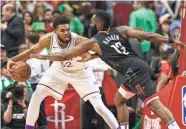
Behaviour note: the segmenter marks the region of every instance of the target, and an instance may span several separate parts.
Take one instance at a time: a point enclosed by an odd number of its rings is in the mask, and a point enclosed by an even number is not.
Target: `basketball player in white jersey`
[[[119,128],[119,125],[113,114],[109,111],[103,103],[101,99],[99,88],[94,85],[94,77],[92,69],[84,63],[76,61],[82,57],[78,57],[69,60],[60,62],[58,61],[54,61],[50,68],[46,72],[38,84],[37,88],[33,94],[30,103],[27,116],[26,121],[25,129],[34,129],[35,122],[38,118],[40,105],[44,98],[48,96],[51,96],[58,100],[61,100],[66,87],[69,82],[74,88],[80,96],[85,101],[89,100],[93,106],[95,110],[105,121],[109,125],[111,129],[115,129]],[[53,33],[49,33],[43,36],[36,45],[34,45],[31,49],[27,50],[20,54],[12,58],[8,62],[8,69],[10,73],[12,72],[11,67],[14,64],[19,61],[24,61],[30,59],[30,54],[39,54],[44,48],[48,48],[52,53],[61,52],[65,52],[72,48],[80,43],[84,38],[77,35],[77,34],[70,32],[69,22],[70,23],[69,19],[64,16],[60,16],[54,20],[53,25],[54,29],[55,29]],[[87,56],[89,59],[92,54],[86,53],[82,55],[85,60]]]

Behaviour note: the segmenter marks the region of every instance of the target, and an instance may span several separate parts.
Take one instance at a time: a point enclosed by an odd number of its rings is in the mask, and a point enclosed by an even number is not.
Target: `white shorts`
[[[48,89],[47,92],[49,92],[51,96],[58,100],[62,99],[62,97],[66,88],[68,84],[71,84],[76,91],[84,101],[86,101],[93,97],[95,97],[96,94],[101,97],[101,95],[99,89],[99,88],[94,85],[94,80],[95,80],[93,72],[91,68],[88,68],[84,70],[79,71],[76,73],[69,73],[62,71],[57,70],[48,68],[50,69],[44,75],[40,81],[38,85],[38,88],[42,86],[46,87]]]

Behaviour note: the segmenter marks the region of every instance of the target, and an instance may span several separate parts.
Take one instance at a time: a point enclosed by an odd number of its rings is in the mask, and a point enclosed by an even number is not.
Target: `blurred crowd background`
[[[180,34],[181,20],[181,1],[175,1],[177,0],[169,1],[160,0],[148,1],[87,1],[49,1],[29,0],[25,1],[19,0],[1,0],[1,67],[1,92],[6,91],[7,87],[14,84],[14,80],[9,75],[6,69],[6,65],[7,59],[12,57],[28,49],[38,42],[40,37],[41,37],[45,34],[53,31],[52,22],[57,16],[64,14],[71,20],[70,25],[71,31],[83,36],[90,38],[92,38],[90,25],[91,19],[96,10],[101,9],[105,10],[112,16],[112,27],[123,25],[127,25],[142,31],[155,32],[164,36],[179,40]],[[148,62],[152,72],[152,78],[157,85],[157,92],[160,92],[165,85],[170,82],[177,75],[178,69],[178,61],[179,53],[169,44],[165,43],[163,44],[153,43],[146,41],[139,41],[135,39],[130,39],[130,42],[133,48],[142,58]],[[22,84],[28,88],[28,92],[32,93],[43,74],[52,63],[48,61],[40,61],[32,59],[26,62],[32,67],[32,74],[30,79],[26,82]],[[136,124],[139,117],[139,110],[142,104],[135,105],[137,99],[133,98],[128,104],[130,112],[130,128],[140,128],[140,125]],[[110,69],[108,70],[103,68],[102,75],[109,75],[115,82],[118,88],[121,84],[123,79],[121,75],[115,71]],[[3,108],[2,113],[2,127],[5,126],[15,128],[15,122],[6,122],[7,119],[3,116],[6,112],[7,104],[3,105],[4,102],[2,101]],[[99,124],[104,121],[99,118],[95,119],[90,118],[89,128],[84,127],[84,129],[92,129]],[[31,94],[27,93],[18,104],[25,106],[24,101],[28,102]],[[42,52],[47,55],[50,53],[47,49]],[[111,110],[115,112],[114,106],[111,104]],[[24,119],[19,127],[21,129],[21,125],[24,125],[25,119]],[[96,129],[102,129],[107,127],[96,127]],[[6,6],[9,2],[14,6]],[[19,129],[17,125],[15,129]],[[9,126],[10,123],[14,125]],[[99,66],[99,63],[95,64]],[[97,73],[95,76],[99,76]],[[109,84],[108,87],[112,87]],[[8,101],[7,103],[13,103]],[[95,126],[91,126],[92,123]],[[103,95],[104,97],[104,90]]]

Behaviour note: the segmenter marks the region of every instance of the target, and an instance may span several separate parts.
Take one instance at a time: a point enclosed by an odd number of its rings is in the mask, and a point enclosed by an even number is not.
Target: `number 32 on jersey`
[[[118,53],[122,54],[127,55],[130,53],[128,52],[127,52],[125,47],[121,45],[121,42],[117,42],[113,45],[110,46],[115,49]]]
[[[64,67],[73,67],[73,66],[71,62],[69,62],[63,61],[65,62],[61,62],[61,66]]]

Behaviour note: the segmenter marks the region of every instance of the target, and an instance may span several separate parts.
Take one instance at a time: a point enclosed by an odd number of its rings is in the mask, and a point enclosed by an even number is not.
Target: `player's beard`
[[[97,26],[92,26],[94,27],[90,27],[90,37],[92,37],[96,35],[98,31],[96,27]]]
[[[69,37],[69,40],[65,40],[61,39],[58,35],[58,40],[63,43],[66,44],[70,42],[71,40],[71,34]]]

